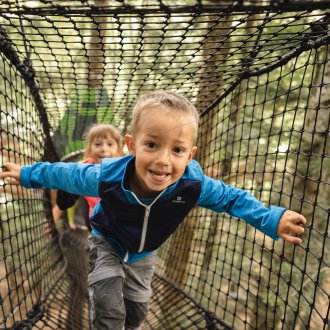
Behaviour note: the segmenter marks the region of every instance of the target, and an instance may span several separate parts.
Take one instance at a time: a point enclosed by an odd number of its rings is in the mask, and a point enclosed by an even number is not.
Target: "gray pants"
[[[106,329],[117,330],[136,330],[141,329],[148,312],[148,302],[151,295],[151,280],[153,273],[153,268],[156,261],[156,254],[152,253],[146,257],[131,264],[124,263],[115,248],[105,238],[94,235],[89,236],[90,248],[89,275],[89,291],[91,306],[91,324],[93,330],[102,330]]]

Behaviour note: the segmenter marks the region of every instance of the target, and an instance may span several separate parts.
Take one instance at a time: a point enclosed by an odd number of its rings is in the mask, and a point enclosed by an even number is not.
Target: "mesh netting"
[[[208,175],[248,191],[266,204],[280,205],[302,213],[308,220],[302,244],[294,246],[282,241],[275,242],[238,219],[196,207],[180,227],[160,249],[146,329],[329,329],[330,290],[329,249],[330,144],[329,135],[330,110],[330,37],[329,33],[330,5],[328,1],[257,1],[151,1],[46,1],[1,1],[0,6],[0,71],[1,163],[11,161],[27,164],[42,160],[53,161],[63,158],[72,160],[83,147],[86,128],[92,123],[114,123],[124,134],[129,131],[132,107],[138,96],[147,91],[165,89],[182,93],[195,104],[201,115],[197,159]],[[0,196],[0,329],[89,329],[89,321],[86,270],[88,256],[86,238],[67,228],[66,222],[55,228],[51,214],[50,192],[46,190],[30,190],[2,185]],[[52,234],[45,234],[45,219],[52,223]]]

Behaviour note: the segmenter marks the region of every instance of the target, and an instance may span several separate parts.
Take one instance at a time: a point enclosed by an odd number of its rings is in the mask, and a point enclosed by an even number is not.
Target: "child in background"
[[[0,176],[10,184],[21,184],[28,188],[38,188],[43,187],[63,189],[72,193],[100,197],[101,201],[93,210],[91,221],[89,280],[91,305],[91,319],[93,329],[106,329],[117,330],[140,329],[147,314],[149,298],[151,294],[151,281],[156,255],[156,249],[170,236],[192,208],[196,205],[241,218],[262,232],[274,239],[281,238],[293,244],[301,244],[301,239],[295,234],[303,234],[306,220],[301,214],[275,206],[266,207],[246,191],[227,185],[204,174],[199,164],[193,158],[197,150],[196,144],[199,116],[197,110],[187,99],[173,92],[159,91],[141,96],[134,108],[130,135],[125,135],[125,141],[131,154],[120,158],[105,159],[98,165],[75,163],[40,163],[22,167],[13,163],[5,163],[6,169]]]
[[[88,164],[97,164],[101,163],[102,159],[105,158],[117,157],[122,156],[122,139],[119,130],[110,124],[94,124],[89,129],[86,138],[86,145],[83,163]],[[81,196],[73,194],[60,190],[57,193],[56,204],[53,209],[53,214],[73,207],[73,218],[71,226],[74,229],[85,231],[92,230],[88,221],[94,207],[100,199],[99,197]]]

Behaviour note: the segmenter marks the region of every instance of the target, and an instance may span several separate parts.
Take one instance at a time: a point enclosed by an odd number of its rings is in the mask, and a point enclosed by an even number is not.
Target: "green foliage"
[[[110,106],[110,102],[107,95],[107,91],[103,89],[99,90],[100,89],[87,88],[89,89],[79,89],[76,96],[75,94],[69,103],[68,110],[60,121],[58,129],[54,134],[54,139],[56,147],[60,150],[64,150],[64,155],[79,150],[84,149],[85,145],[85,138],[86,130],[93,124],[98,123],[102,114],[107,114],[101,118],[104,122],[111,123],[113,122],[112,113]]]

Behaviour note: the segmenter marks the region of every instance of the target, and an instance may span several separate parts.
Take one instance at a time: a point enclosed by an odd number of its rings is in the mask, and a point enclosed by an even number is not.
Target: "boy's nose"
[[[170,163],[171,153],[169,151],[165,150],[163,151],[159,151],[158,155],[157,160],[156,162],[162,165],[168,165]]]

